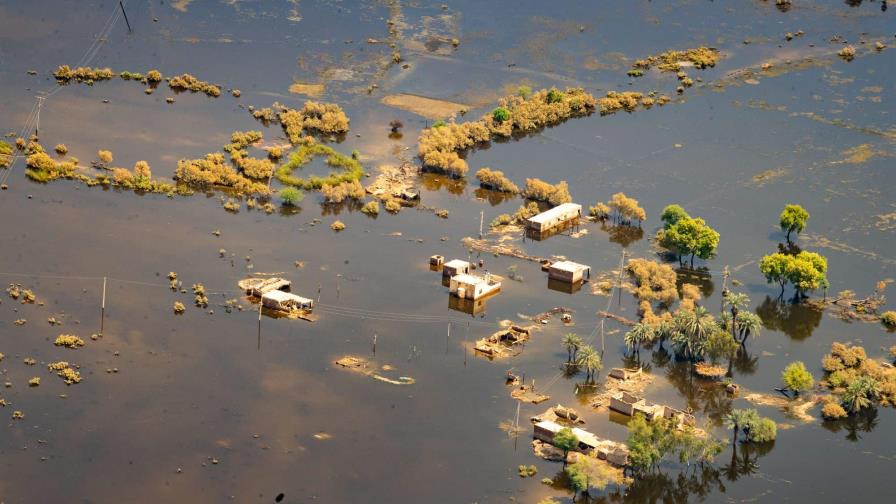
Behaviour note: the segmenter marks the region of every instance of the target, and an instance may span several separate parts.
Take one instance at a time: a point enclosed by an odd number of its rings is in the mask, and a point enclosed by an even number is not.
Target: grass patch
[[[343,183],[358,182],[363,175],[363,168],[357,160],[343,154],[339,153],[329,146],[318,144],[302,145],[289,156],[289,161],[276,170],[275,175],[278,180],[285,184],[307,190],[319,190],[323,185],[336,186]],[[341,171],[335,171],[326,177],[312,176],[305,178],[294,176],[292,172],[310,162],[314,156],[326,156],[326,164],[336,168],[341,168]]]

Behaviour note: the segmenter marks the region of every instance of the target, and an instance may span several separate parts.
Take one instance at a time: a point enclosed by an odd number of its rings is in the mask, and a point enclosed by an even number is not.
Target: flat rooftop
[[[276,301],[281,302],[285,301],[292,300],[302,303],[302,304],[311,303],[313,300],[306,298],[301,297],[294,294],[278,290],[276,290],[265,293],[262,298],[272,299]]]
[[[558,261],[550,265],[550,268],[566,271],[574,272],[587,270],[591,267],[582,264],[570,261]]]
[[[532,217],[528,219],[530,222],[541,223],[559,218],[570,213],[581,213],[582,207],[581,205],[573,203],[564,203]]]

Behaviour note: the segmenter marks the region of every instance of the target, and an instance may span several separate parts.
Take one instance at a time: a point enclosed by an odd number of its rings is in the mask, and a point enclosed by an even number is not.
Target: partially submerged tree
[[[827,266],[827,259],[818,253],[802,251],[795,255],[776,253],[764,256],[760,262],[759,268],[765,277],[768,283],[778,283],[781,287],[781,296],[783,296],[785,287],[789,282],[795,288],[797,297],[805,297],[805,293],[820,288],[827,288],[829,284],[826,276]]]
[[[579,351],[576,363],[586,371],[586,381],[593,382],[596,374],[602,369],[602,359],[599,353],[591,346],[585,345]]]
[[[657,236],[660,245],[677,255],[680,263],[685,256],[690,256],[690,263],[692,268],[695,256],[705,260],[714,257],[720,238],[720,234],[706,224],[702,218],[692,218],[682,217],[666,229],[660,231]]]
[[[786,241],[791,242],[791,233],[795,232],[798,234],[803,231],[810,215],[804,208],[799,205],[793,204],[787,204],[780,215],[779,220],[781,230],[786,232]]]
[[[812,375],[808,370],[803,362],[799,361],[795,361],[787,365],[782,372],[781,379],[786,389],[791,391],[796,395],[812,388],[814,384],[814,379]]]
[[[579,349],[582,347],[583,343],[581,337],[574,333],[567,333],[563,338],[562,343],[568,352],[568,358],[567,362],[570,363],[576,362]]]
[[[667,229],[681,220],[684,219],[690,218],[690,216],[679,204],[670,204],[664,208],[660,216],[661,221],[664,223],[664,228]]]
[[[565,427],[556,433],[553,439],[553,445],[564,452],[564,466],[566,465],[566,461],[569,451],[578,448],[579,440],[571,428]]]
[[[633,326],[624,336],[624,342],[628,348],[635,353],[639,353],[640,347],[643,343],[648,343],[654,340],[656,336],[656,332],[652,326],[643,322],[639,322]]]

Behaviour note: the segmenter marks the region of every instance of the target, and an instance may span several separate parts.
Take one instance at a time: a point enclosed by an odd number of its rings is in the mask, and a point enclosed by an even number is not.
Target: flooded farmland
[[[0,260],[0,502],[532,502],[833,502],[888,499],[896,460],[896,312],[896,207],[895,26],[886,0],[516,2],[190,1],[0,1],[0,210],[5,220]],[[625,463],[578,446],[547,461],[530,419],[556,405],[550,420],[625,447]],[[246,278],[284,278],[313,309],[283,313],[237,285]],[[534,214],[571,202],[583,206],[576,223],[533,236]],[[647,422],[611,407],[624,390],[672,413]],[[428,263],[434,255],[469,262],[468,275],[444,276]],[[590,267],[588,281],[569,284],[557,270],[564,259]],[[613,368],[628,368],[636,379],[611,378]]]

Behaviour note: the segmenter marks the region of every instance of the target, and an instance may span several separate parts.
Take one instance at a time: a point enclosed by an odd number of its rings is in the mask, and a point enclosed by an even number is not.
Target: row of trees
[[[679,427],[674,420],[659,417],[649,422],[642,414],[636,414],[628,423],[628,437],[626,443],[629,450],[629,464],[632,470],[641,474],[655,471],[663,460],[674,457],[679,463],[689,463],[693,460],[700,465],[711,462],[723,450],[725,443],[708,436],[698,434],[694,428],[687,426]]]

